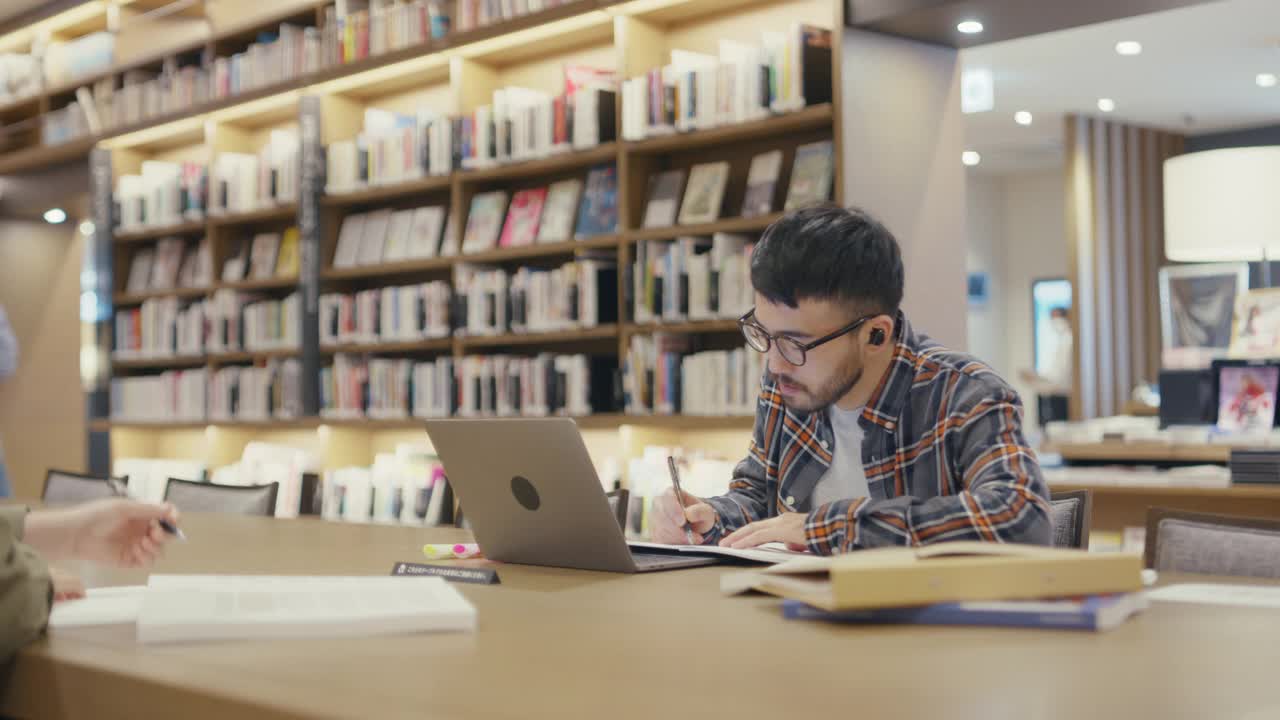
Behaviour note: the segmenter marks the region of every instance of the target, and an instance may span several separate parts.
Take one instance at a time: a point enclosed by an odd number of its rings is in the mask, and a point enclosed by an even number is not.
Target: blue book
[[[927,606],[838,611],[827,611],[796,600],[785,600],[783,606],[784,617],[789,619],[816,620],[857,624],[897,624],[1018,627],[1104,631],[1119,625],[1135,613],[1147,607],[1148,602],[1143,592],[1095,595],[1063,599],[939,603]]]
[[[594,167],[589,173],[583,198],[580,206],[575,235],[577,240],[603,235],[610,235],[616,233],[618,212],[617,203],[617,181],[616,168],[612,165]]]

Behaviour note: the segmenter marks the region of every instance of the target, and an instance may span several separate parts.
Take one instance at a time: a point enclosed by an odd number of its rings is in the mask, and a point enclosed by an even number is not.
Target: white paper
[[[134,623],[137,619],[145,587],[141,586],[123,586],[119,587],[93,588],[87,590],[85,598],[58,602],[53,605],[49,619],[49,627],[55,629],[62,628]]]
[[[639,549],[674,550],[684,553],[725,556],[769,564],[778,564],[799,557],[812,557],[811,553],[791,551],[782,543],[766,543],[755,548],[743,549],[736,549],[710,545],[666,545],[658,543],[635,541],[629,541],[628,546]]]
[[[1190,583],[1172,585],[1148,591],[1149,599],[1158,601],[1269,608],[1280,608],[1280,587]]]

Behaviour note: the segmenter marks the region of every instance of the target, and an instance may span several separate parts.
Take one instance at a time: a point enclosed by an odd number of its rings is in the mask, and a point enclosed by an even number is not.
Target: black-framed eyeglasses
[[[833,340],[856,330],[868,321],[878,316],[878,314],[865,315],[842,328],[808,343],[802,343],[789,337],[772,335],[756,321],[753,309],[739,318],[738,323],[744,337],[751,348],[761,353],[767,353],[775,344],[783,359],[793,366],[802,366],[806,363],[807,352]]]

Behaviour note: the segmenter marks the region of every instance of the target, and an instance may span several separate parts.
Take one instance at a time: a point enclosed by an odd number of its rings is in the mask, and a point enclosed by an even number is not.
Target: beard
[[[831,406],[847,394],[862,379],[864,367],[852,354],[844,364],[815,390],[811,390],[808,386],[804,385],[785,375],[774,374],[775,380],[782,381],[799,388],[798,394],[784,398],[785,405],[795,412],[810,413]]]

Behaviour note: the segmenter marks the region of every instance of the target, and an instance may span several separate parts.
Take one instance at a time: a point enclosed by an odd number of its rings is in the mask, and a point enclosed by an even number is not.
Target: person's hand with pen
[[[650,521],[650,532],[652,540],[657,543],[699,545],[704,544],[704,535],[715,527],[717,516],[716,510],[702,499],[685,493],[680,485],[679,472],[674,458],[668,456],[668,466],[673,488],[655,499]],[[725,535],[719,542],[719,546],[740,549],[752,548],[769,543],[784,543],[790,550],[805,551],[805,517],[804,513],[788,512],[772,518],[751,523]]]

